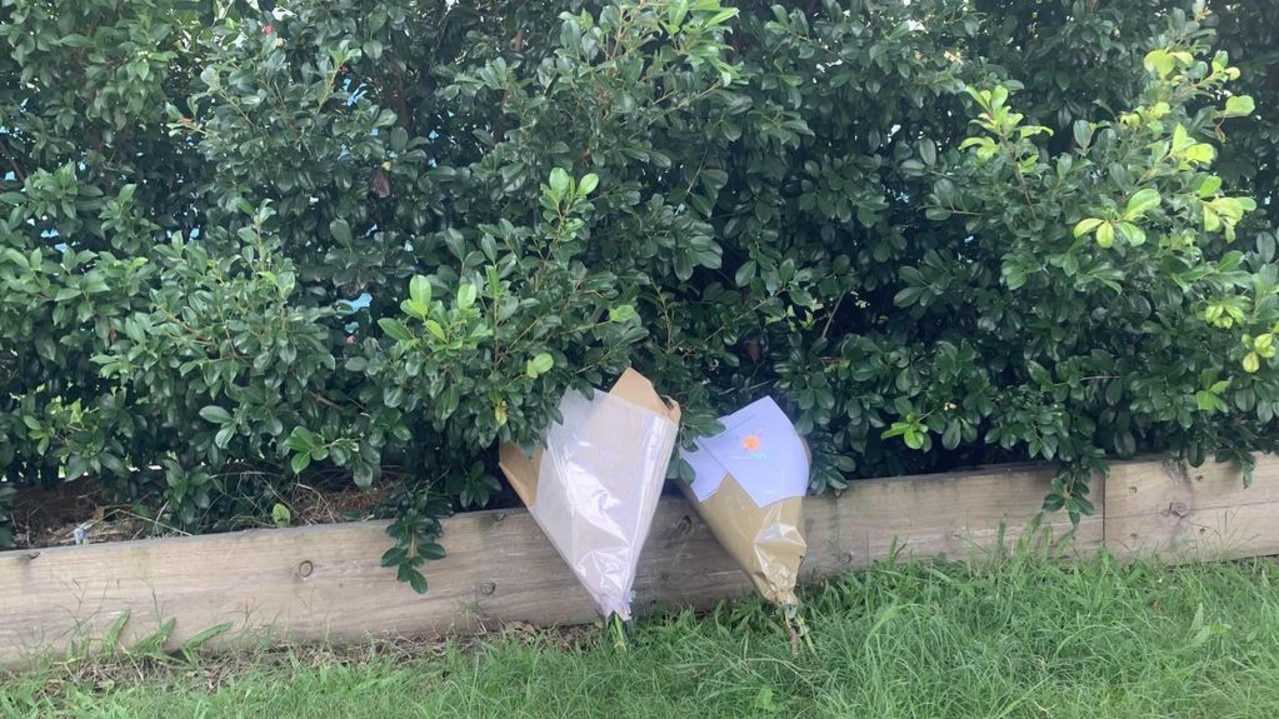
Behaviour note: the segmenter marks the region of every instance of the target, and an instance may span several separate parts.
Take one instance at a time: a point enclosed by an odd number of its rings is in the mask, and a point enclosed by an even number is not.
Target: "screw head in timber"
[[[693,529],[693,521],[689,515],[684,515],[679,521],[676,528],[676,533],[682,536],[686,536],[692,533]]]

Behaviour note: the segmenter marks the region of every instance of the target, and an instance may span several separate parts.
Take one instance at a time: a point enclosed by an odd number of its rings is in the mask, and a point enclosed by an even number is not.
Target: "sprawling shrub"
[[[108,495],[144,501],[183,527],[218,527],[250,492],[268,493],[308,472],[341,472],[360,485],[397,481],[389,563],[421,590],[423,561],[440,555],[438,518],[452,508],[484,507],[503,491],[492,467],[496,441],[535,445],[563,390],[603,385],[631,363],[684,403],[686,438],[714,429],[714,417],[768,392],[783,402],[815,449],[814,493],[842,489],[850,479],[1023,459],[1057,460],[1062,469],[1047,507],[1088,513],[1087,480],[1112,458],[1154,451],[1241,459],[1274,446],[1279,403],[1275,180],[1274,11],[1266,4],[1224,3],[1213,12],[1169,0],[933,0],[722,6],[715,0],[639,0],[593,3],[313,0],[189,3],[166,0],[16,0],[0,9],[0,162],[0,468],[8,489],[90,475]]]

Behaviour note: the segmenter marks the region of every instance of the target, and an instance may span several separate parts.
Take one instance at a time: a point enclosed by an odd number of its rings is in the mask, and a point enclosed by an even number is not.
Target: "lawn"
[[[90,716],[175,719],[189,717],[653,717],[658,719],[744,717],[1279,717],[1279,568],[1272,560],[1167,568],[1149,565],[1122,566],[1105,558],[1072,566],[1025,556],[973,568],[943,563],[886,564],[848,575],[807,592],[807,610],[816,650],[793,659],[785,635],[759,603],[740,602],[699,618],[686,613],[640,621],[627,652],[619,652],[593,632],[535,634],[523,630],[449,646],[384,645],[338,650],[304,647],[162,666],[143,662],[90,662],[5,678],[0,701],[0,717]]]

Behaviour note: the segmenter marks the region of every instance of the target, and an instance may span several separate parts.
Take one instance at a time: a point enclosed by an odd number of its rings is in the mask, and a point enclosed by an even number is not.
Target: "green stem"
[[[801,639],[809,653],[816,653],[816,648],[804,619],[799,612],[799,606],[795,604],[786,604],[781,607],[781,611],[784,625],[789,635],[792,658],[797,658],[799,654],[799,644]]]
[[[629,647],[626,635],[626,628],[624,622],[618,614],[614,613],[609,616],[608,623],[613,635],[613,642],[614,648],[618,651],[624,652],[628,651]]]

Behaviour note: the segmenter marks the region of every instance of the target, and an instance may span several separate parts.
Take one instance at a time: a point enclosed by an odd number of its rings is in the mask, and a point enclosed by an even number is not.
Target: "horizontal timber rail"
[[[121,645],[152,634],[172,619],[171,647],[224,622],[231,628],[216,640],[223,645],[261,641],[360,641],[372,636],[436,635],[516,620],[541,625],[585,623],[594,620],[594,604],[524,510],[494,510],[457,515],[444,523],[447,557],[426,567],[431,592],[418,596],[378,562],[390,543],[382,521],[0,552],[0,665],[17,665],[98,637],[127,614]],[[1055,470],[1045,465],[1019,465],[948,474],[856,481],[840,499],[809,499],[804,510],[809,551],[802,574],[806,580],[820,579],[900,553],[965,559],[990,552],[1000,540],[1009,546],[1035,524]],[[1151,553],[1171,560],[1279,555],[1279,458],[1258,460],[1255,487],[1243,489],[1238,465],[1209,464],[1195,470],[1175,460],[1151,459],[1114,464],[1111,476],[1093,481],[1094,514],[1073,528],[1064,512],[1044,516],[1039,528],[1057,539],[1069,535],[1071,551],[1083,555],[1106,548],[1121,559]],[[663,498],[640,562],[635,605],[642,612],[659,606],[704,608],[750,591],[748,582],[682,498]]]

